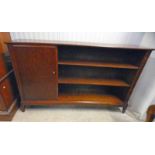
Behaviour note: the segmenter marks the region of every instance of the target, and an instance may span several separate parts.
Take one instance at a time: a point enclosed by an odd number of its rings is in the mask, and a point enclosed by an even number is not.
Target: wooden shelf
[[[99,105],[116,106],[121,106],[123,105],[123,101],[116,96],[112,95],[107,95],[91,94],[76,94],[78,95],[73,94],[59,93],[59,95],[57,99],[49,100],[43,100],[45,101],[37,100],[38,101],[30,100],[26,100],[25,99],[24,104],[31,105],[44,105],[61,104],[65,105],[69,104],[84,105]]]
[[[129,87],[129,84],[121,80],[105,79],[94,79],[90,78],[92,79],[84,78],[60,78],[58,82],[61,84],[79,84],[88,85],[86,84],[91,85],[95,85],[110,86],[116,86]]]
[[[83,66],[98,67],[102,67],[113,68],[117,68],[132,69],[138,69],[138,66],[133,65],[131,64],[117,63],[107,63],[99,62],[85,61],[59,61],[59,64],[62,65],[70,65],[79,66]]]
[[[123,104],[122,100],[120,100],[117,96],[109,95],[92,94],[67,94],[63,93],[65,94],[59,94],[59,96],[57,102],[62,102],[67,104],[74,103],[79,104],[77,103],[85,104],[89,103],[90,104],[97,104],[110,105],[121,106]]]

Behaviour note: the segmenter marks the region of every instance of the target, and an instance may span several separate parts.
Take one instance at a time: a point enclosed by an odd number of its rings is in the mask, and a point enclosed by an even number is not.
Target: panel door
[[[0,54],[0,78],[2,78],[6,73],[7,75],[7,70],[5,64],[4,59],[2,54]]]
[[[2,111],[6,111],[7,109],[7,108],[1,94],[0,95],[0,113]]]
[[[14,69],[19,89],[20,93],[21,96],[23,100],[49,100],[57,98],[58,94],[58,81],[57,52],[57,48],[56,46],[44,45],[9,45],[9,49],[10,51]]]
[[[15,99],[12,91],[11,84],[9,80],[10,79],[5,79],[0,85],[0,92],[2,96],[4,103],[5,101],[5,106],[6,106],[8,110],[14,100]]]

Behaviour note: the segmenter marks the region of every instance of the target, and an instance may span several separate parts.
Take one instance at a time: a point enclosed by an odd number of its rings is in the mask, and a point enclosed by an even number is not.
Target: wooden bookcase
[[[140,47],[111,45],[95,44],[82,43],[64,42],[38,42],[24,41],[20,41],[8,43],[17,80],[22,100],[21,105],[24,112],[25,106],[32,105],[41,105],[64,104],[79,104],[84,105],[95,104],[113,106],[123,107],[123,113],[126,110],[129,98],[144,66],[150,54],[153,49]]]

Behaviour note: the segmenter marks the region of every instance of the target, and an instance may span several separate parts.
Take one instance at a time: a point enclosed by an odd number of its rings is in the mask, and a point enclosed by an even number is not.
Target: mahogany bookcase
[[[21,40],[19,41],[9,42],[8,45],[16,77],[21,98],[21,108],[23,112],[26,106],[35,105],[71,104],[90,105],[101,105],[122,107],[124,113],[128,105],[128,100],[150,54],[153,49],[133,46],[111,45],[87,43],[67,42],[34,41],[28,40]]]

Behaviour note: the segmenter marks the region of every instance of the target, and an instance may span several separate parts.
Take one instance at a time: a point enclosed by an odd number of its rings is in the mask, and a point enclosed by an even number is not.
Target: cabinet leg
[[[154,117],[153,116],[152,114],[147,114],[146,122],[152,122]]]
[[[125,113],[127,109],[128,105],[129,104],[126,104],[123,106],[122,113]]]
[[[21,104],[20,109],[22,112],[25,112],[25,107],[26,109],[25,105]]]
[[[146,122],[152,122],[154,118],[155,114],[155,105],[151,105],[148,109],[147,111],[147,115]]]

